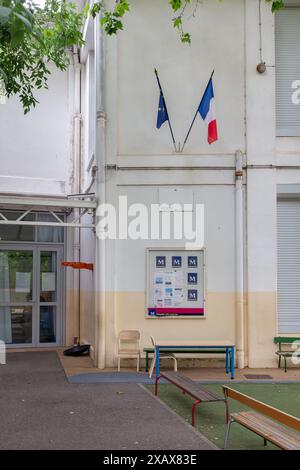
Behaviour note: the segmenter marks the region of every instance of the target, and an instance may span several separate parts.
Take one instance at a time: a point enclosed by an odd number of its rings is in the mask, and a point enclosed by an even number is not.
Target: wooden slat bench
[[[277,349],[276,353],[278,356],[278,368],[282,367],[281,366],[281,359],[284,358],[285,372],[287,372],[287,358],[291,358],[296,351],[296,349],[291,349],[291,344],[297,342],[299,343],[298,347],[300,347],[300,338],[294,337],[274,337],[274,343],[279,345],[278,346],[278,351]],[[289,345],[289,349],[283,349],[282,346],[287,346],[285,345]]]
[[[259,435],[264,439],[264,445],[266,445],[268,440],[280,448],[286,450],[300,450],[300,434],[288,428],[291,428],[300,431],[300,419],[288,414],[273,407],[232,389],[226,386],[222,386],[227,404],[227,410],[229,410],[228,401],[228,397],[236,400],[252,409],[251,411],[244,411],[237,413],[228,413],[227,429],[225,438],[224,449],[228,448],[227,447],[231,424],[236,422]]]
[[[195,426],[196,419],[195,421],[196,406],[203,402],[218,402],[223,401],[227,407],[227,401],[220,396],[210,391],[201,385],[196,383],[192,380],[184,375],[177,372],[167,371],[169,372],[161,372],[160,376],[156,377],[155,386],[155,396],[158,396],[158,382],[161,377],[179,388],[182,392],[191,396],[195,400],[192,406],[192,425]],[[227,411],[226,414],[227,417]]]
[[[164,348],[163,353],[184,354],[226,354],[226,349],[215,349],[195,348],[191,349],[185,348],[184,349],[180,348]],[[154,348],[149,347],[145,347],[143,350],[145,353],[146,364],[145,365],[146,372],[148,372],[149,368],[149,354],[154,355]],[[229,353],[229,364],[231,359],[231,358]],[[229,366],[230,368],[230,363]]]

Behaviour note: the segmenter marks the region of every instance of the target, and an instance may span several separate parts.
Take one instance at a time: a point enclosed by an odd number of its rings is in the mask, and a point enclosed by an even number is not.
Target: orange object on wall
[[[91,263],[75,262],[69,262],[65,261],[61,263],[63,264],[62,265],[67,267],[71,267],[75,269],[85,269],[93,271],[93,266],[95,266]]]

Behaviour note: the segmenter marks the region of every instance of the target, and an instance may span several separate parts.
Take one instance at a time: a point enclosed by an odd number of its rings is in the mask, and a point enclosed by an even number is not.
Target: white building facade
[[[238,367],[270,367],[277,365],[273,337],[279,335],[300,336],[300,309],[298,300],[300,283],[300,99],[300,66],[297,57],[300,41],[300,1],[289,1],[285,9],[274,15],[262,0],[202,1],[195,17],[185,22],[193,38],[190,46],[182,44],[172,28],[170,7],[164,0],[133,0],[122,31],[115,37],[108,37],[100,30],[98,22],[89,19],[84,30],[86,45],[72,59],[68,73],[53,73],[48,90],[40,94],[40,105],[24,118],[17,102],[12,99],[0,108],[0,118],[4,129],[1,147],[0,186],[0,207],[5,219],[0,223],[2,271],[0,293],[1,335],[11,347],[69,345],[76,336],[84,343],[89,343],[95,364],[101,368],[115,364],[117,335],[120,330],[133,329],[141,331],[141,347],[150,345],[150,337],[169,339],[226,339],[236,343]],[[204,264],[198,274],[199,288],[184,287],[183,295],[198,290],[197,302],[191,305],[204,307],[203,315],[151,316],[147,307],[154,307],[152,281],[162,271],[151,263],[151,256],[181,257],[183,265],[189,257],[185,238],[128,239],[100,240],[95,231],[101,218],[98,209],[104,202],[118,209],[120,198],[126,196],[128,207],[139,202],[151,211],[151,205],[158,205],[161,214],[166,204],[187,204],[194,215],[198,204],[204,206],[204,249],[192,252]],[[182,143],[213,69],[219,140],[210,146],[206,141],[207,128],[198,116],[183,152],[174,152],[167,123],[157,130],[156,123],[159,93],[153,68],[158,70],[177,142]],[[93,263],[95,270],[73,270],[60,265],[63,260]],[[258,73],[256,67],[261,61],[266,63],[266,73]],[[29,224],[17,224],[16,219],[29,210],[23,220]],[[180,282],[184,283],[188,273],[185,268]],[[181,271],[166,266],[168,273]],[[183,306],[190,305],[186,297]]]

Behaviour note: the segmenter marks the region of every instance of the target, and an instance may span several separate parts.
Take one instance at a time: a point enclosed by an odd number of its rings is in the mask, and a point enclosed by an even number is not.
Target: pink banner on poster
[[[156,315],[170,314],[187,315],[204,315],[204,308],[176,308],[170,307],[172,308],[151,308],[147,310],[151,310],[152,312],[154,311]]]

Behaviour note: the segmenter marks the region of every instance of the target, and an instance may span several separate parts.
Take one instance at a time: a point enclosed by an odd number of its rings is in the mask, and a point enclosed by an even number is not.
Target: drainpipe
[[[81,65],[79,61],[78,48],[74,46],[73,50],[74,66],[74,73],[75,77],[74,84],[74,106],[73,129],[74,143],[73,141],[74,163],[74,175],[73,192],[78,195],[81,191],[81,126],[82,122],[81,109]],[[80,303],[80,270],[74,270],[73,275],[74,288],[73,293],[74,311],[76,326],[75,330],[78,335],[78,343],[80,343],[81,335]],[[80,261],[80,228],[74,228],[73,251],[74,261]],[[74,216],[76,219],[79,215],[79,209],[74,209]]]
[[[236,184],[235,193],[235,211],[236,215],[235,220],[235,233],[236,255],[236,324],[236,336],[237,362],[238,368],[243,369],[245,365],[244,336],[244,261],[243,238],[243,154],[240,150],[236,152],[236,165],[235,180]]]
[[[97,207],[106,201],[105,168],[105,123],[104,100],[104,64],[103,33],[100,24],[100,15],[95,20],[95,80],[96,116],[95,157],[97,170],[96,179],[96,193]],[[105,280],[106,274],[105,266],[106,262],[106,245],[105,240],[100,240],[96,235],[95,288],[95,302],[96,346],[97,350],[95,356],[97,359],[97,367],[104,370],[105,364],[105,360],[106,340],[105,336],[106,320],[106,298],[105,294],[106,288],[106,284]],[[98,219],[96,214],[96,225]]]

